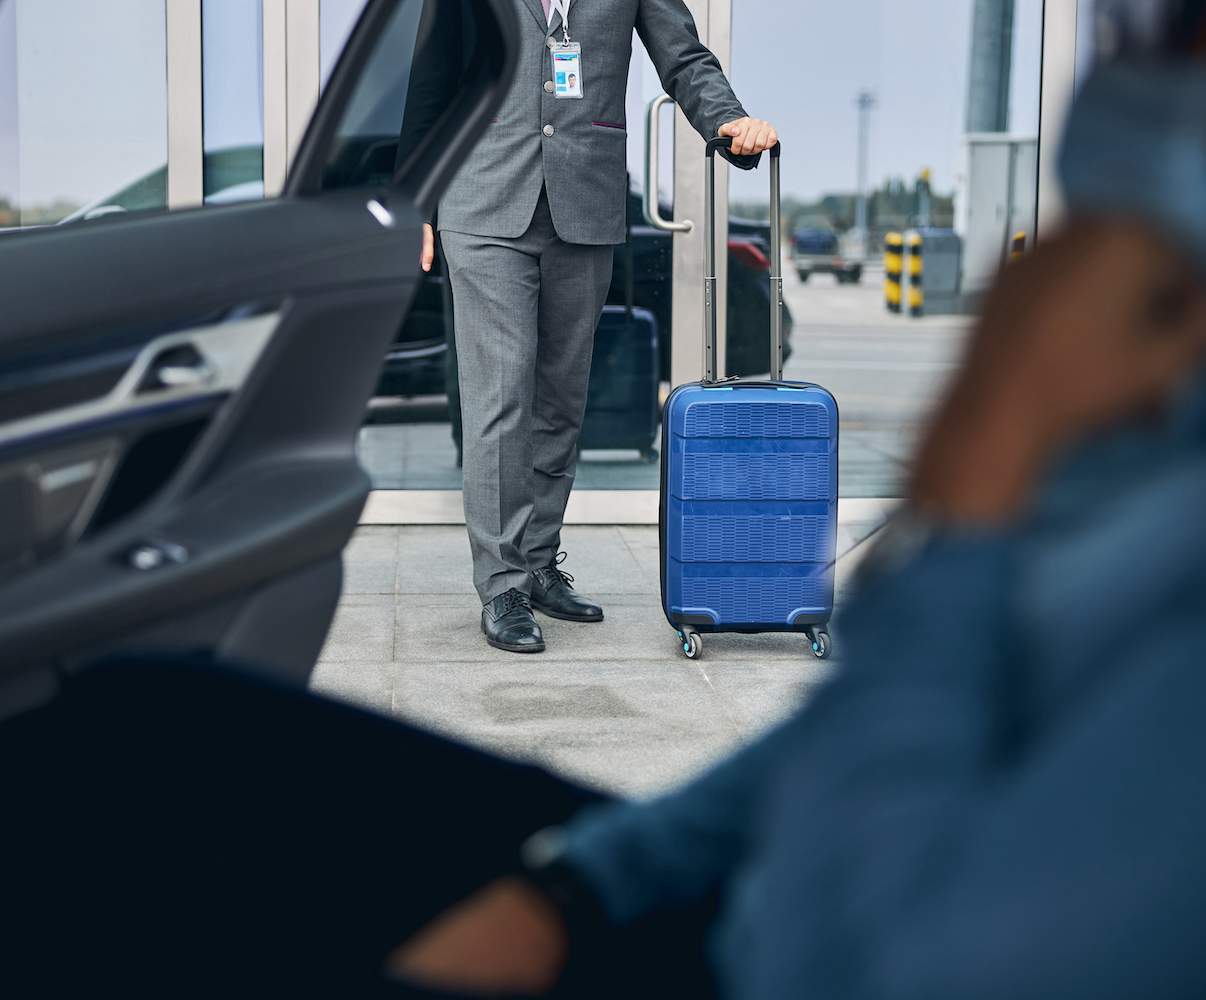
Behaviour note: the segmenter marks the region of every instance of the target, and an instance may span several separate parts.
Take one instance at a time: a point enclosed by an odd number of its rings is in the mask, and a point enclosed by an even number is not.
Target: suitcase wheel
[[[827,659],[830,655],[832,651],[832,641],[828,633],[822,628],[814,628],[808,630],[808,634],[812,642],[812,649],[815,657],[819,659]]]
[[[702,654],[703,646],[701,637],[699,633],[691,631],[685,633],[681,630],[678,630],[678,635],[681,642],[683,651],[685,656],[690,659],[698,659]]]

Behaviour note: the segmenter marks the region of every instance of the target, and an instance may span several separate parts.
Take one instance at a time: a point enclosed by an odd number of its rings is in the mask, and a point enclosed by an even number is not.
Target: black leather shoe
[[[575,592],[569,585],[573,580],[572,576],[559,569],[559,563],[565,559],[566,553],[562,552],[547,566],[533,572],[533,585],[531,599],[532,606],[544,614],[559,619],[582,622],[601,622],[604,616],[601,608]]]
[[[533,616],[528,596],[513,588],[483,606],[481,627],[489,645],[506,651],[532,653],[545,651],[545,645],[540,627]]]

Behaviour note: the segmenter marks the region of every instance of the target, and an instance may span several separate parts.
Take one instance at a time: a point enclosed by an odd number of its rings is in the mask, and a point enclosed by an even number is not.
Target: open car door
[[[304,685],[323,641],[341,589],[340,554],[358,519],[370,483],[354,457],[354,440],[384,356],[416,289],[422,221],[505,95],[516,52],[514,15],[507,0],[372,0],[357,24],[318,107],[280,199],[174,212],[123,215],[0,236],[0,711],[0,718],[52,698],[62,675],[112,655],[196,656]],[[452,30],[457,31],[455,66],[446,60]]]

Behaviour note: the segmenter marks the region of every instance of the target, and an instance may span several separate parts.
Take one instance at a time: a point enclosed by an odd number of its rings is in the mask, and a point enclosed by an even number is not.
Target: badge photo
[[[572,98],[577,99],[583,97],[583,85],[580,46],[576,43],[566,43],[554,46],[551,50],[554,88],[554,94],[557,99]]]

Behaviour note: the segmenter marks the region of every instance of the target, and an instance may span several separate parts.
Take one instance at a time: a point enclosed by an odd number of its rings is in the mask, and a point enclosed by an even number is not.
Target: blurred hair
[[[1123,58],[1132,58],[1206,55],[1206,0],[1096,0],[1094,11],[1095,52],[1098,63]]]

